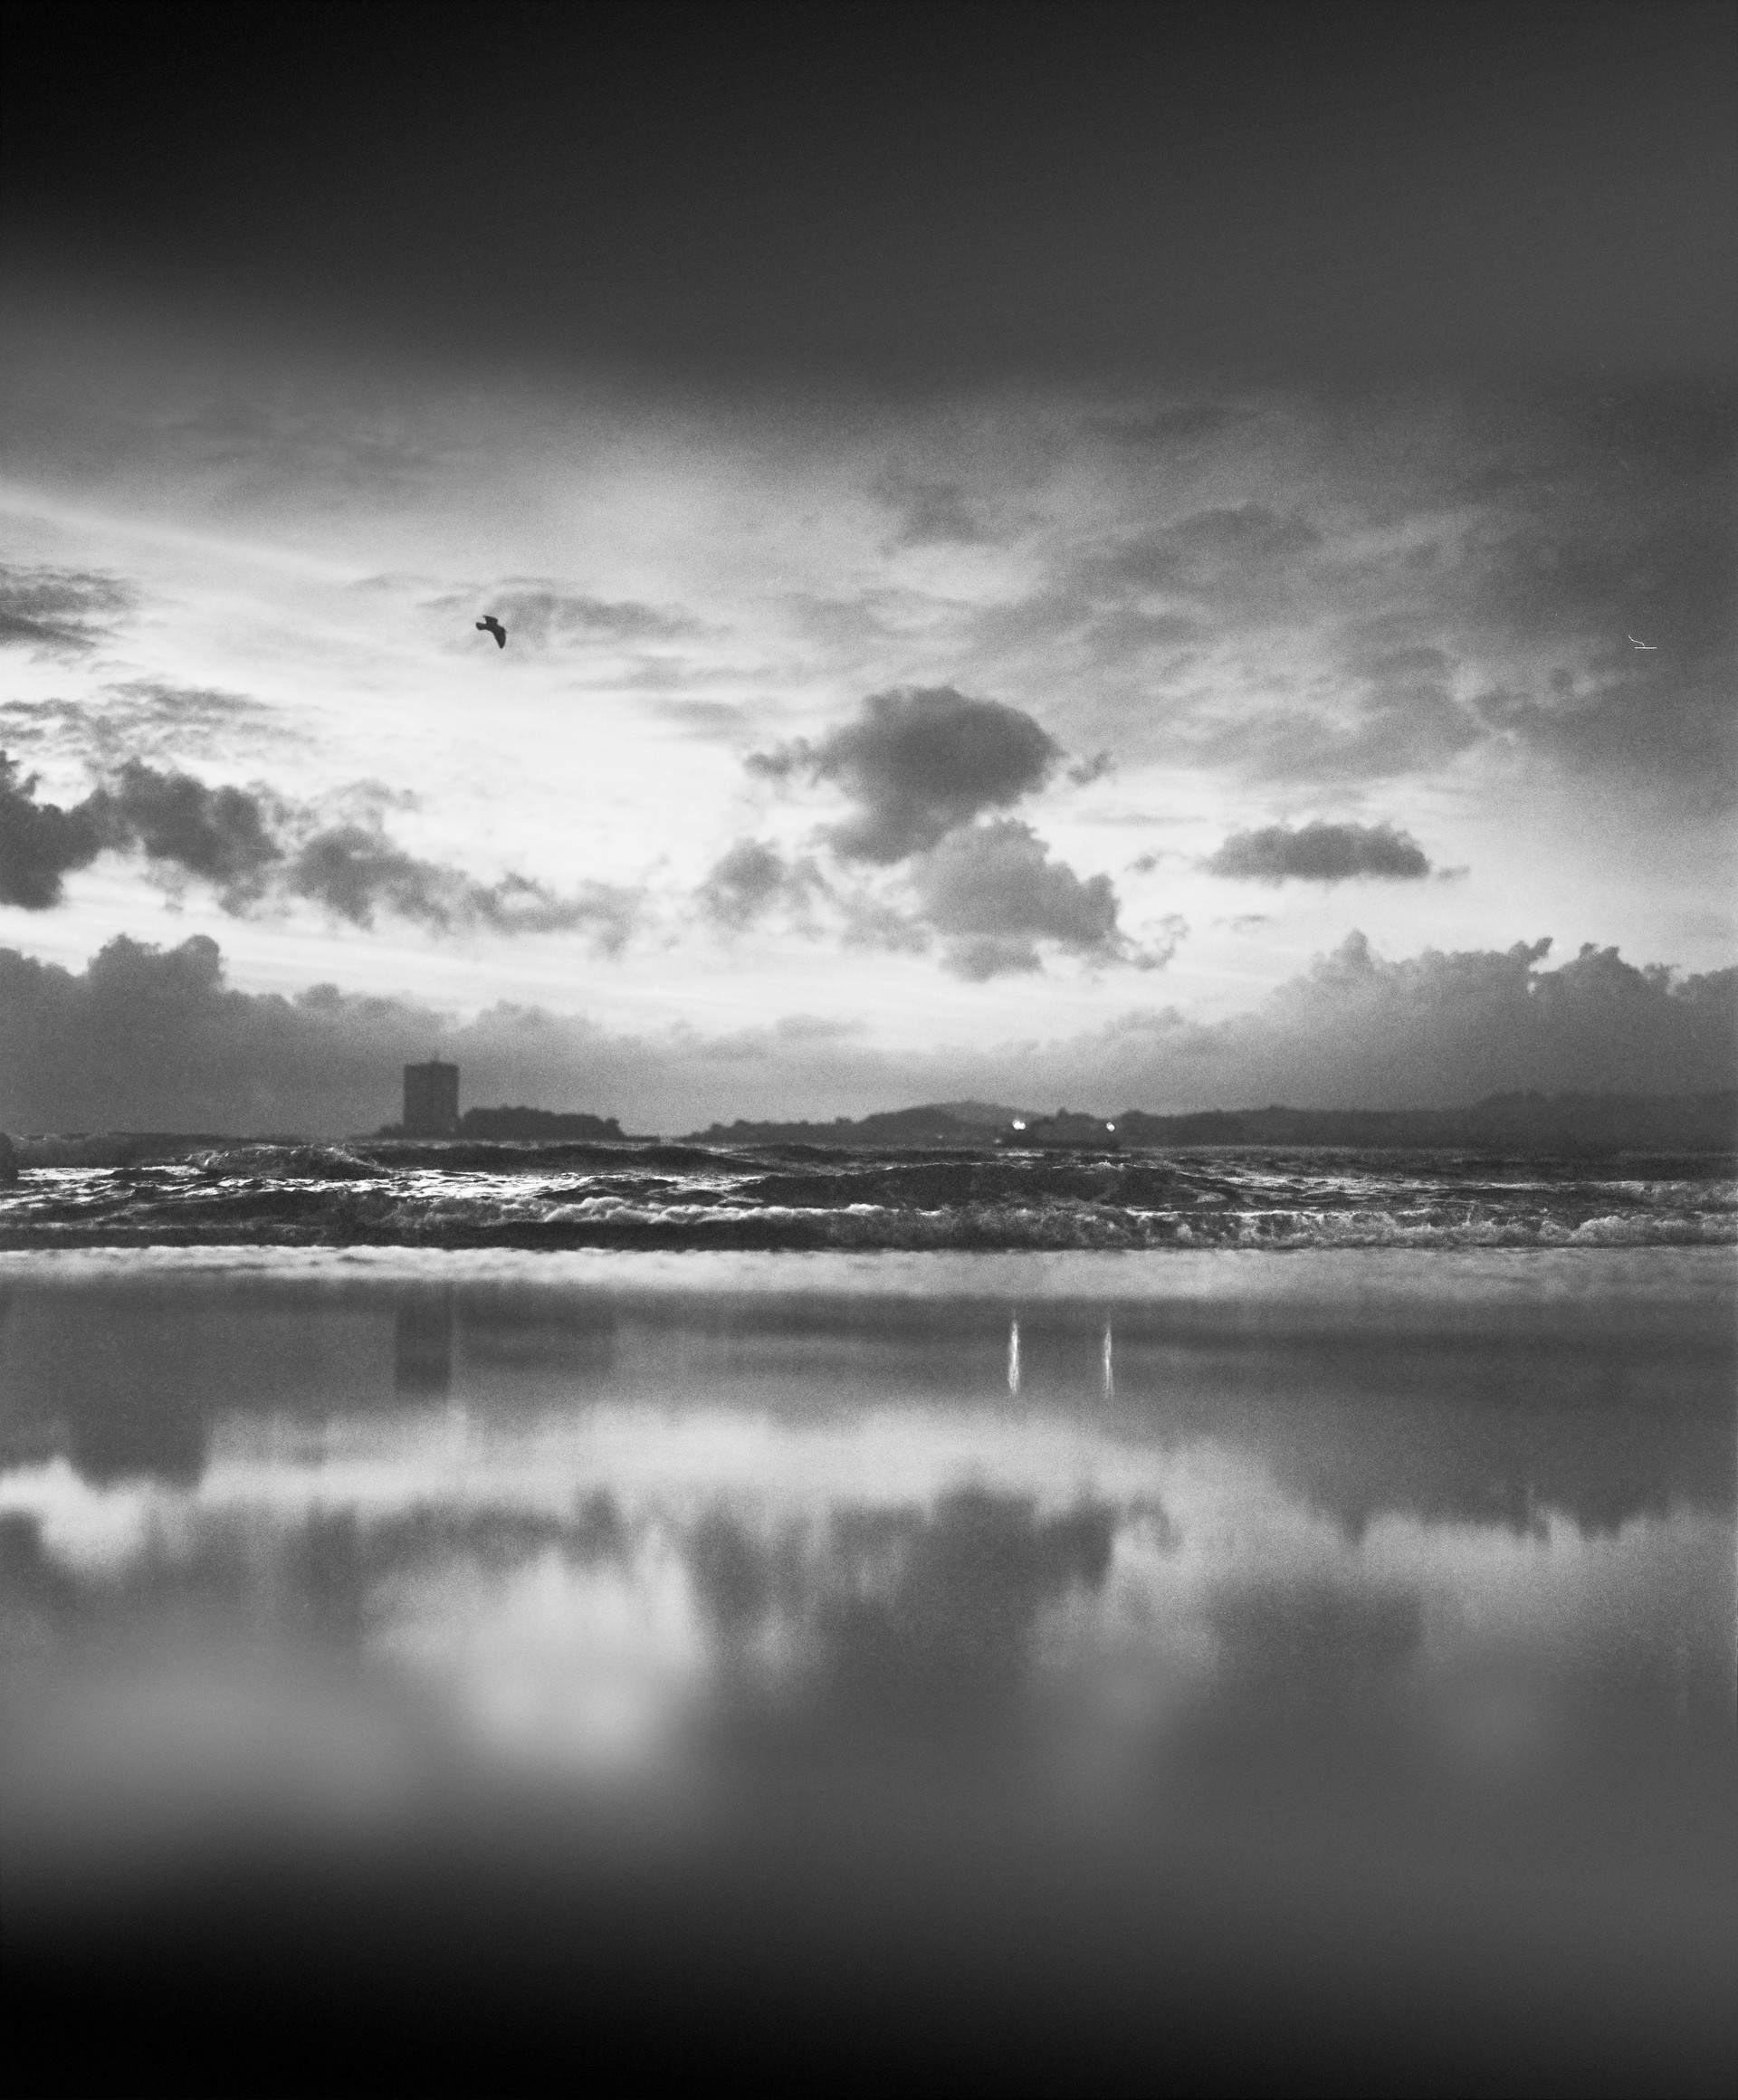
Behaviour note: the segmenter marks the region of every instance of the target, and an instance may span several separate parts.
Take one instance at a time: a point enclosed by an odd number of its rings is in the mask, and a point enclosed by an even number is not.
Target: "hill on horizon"
[[[1671,1095],[1500,1093],[1464,1108],[1391,1110],[1293,1109],[1281,1104],[1166,1115],[1128,1109],[1113,1116],[1117,1145],[1275,1144],[1614,1148],[1738,1149],[1737,1089],[1711,1093]],[[1017,1122],[1043,1121],[1040,1112],[970,1101],[932,1103],[826,1122],[737,1122],[688,1133],[678,1141],[713,1145],[801,1144],[836,1149],[980,1148]]]

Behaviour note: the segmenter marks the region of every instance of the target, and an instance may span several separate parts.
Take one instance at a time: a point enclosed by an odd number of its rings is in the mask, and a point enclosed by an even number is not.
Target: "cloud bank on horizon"
[[[0,1127],[17,1132],[121,1127],[342,1134],[375,1127],[396,1114],[398,1066],[435,1055],[459,1062],[468,1102],[510,1100],[617,1116],[625,1127],[675,1132],[736,1119],[817,1119],[966,1096],[1110,1112],[1266,1105],[1389,1108],[1466,1105],[1496,1091],[1712,1092],[1731,1086],[1738,1056],[1738,968],[1688,977],[1591,947],[1551,969],[1549,938],[1490,951],[1384,959],[1357,932],[1249,1010],[1208,1025],[1170,1007],[1127,1010],[1110,1024],[1059,1038],[889,1051],[824,1019],[797,1016],[721,1036],[678,1026],[654,1034],[616,1033],[584,1017],[502,1003],[465,1022],[410,998],[350,994],[323,984],[288,998],[231,988],[217,944],[200,935],[166,950],[119,936],[77,973],[0,949]]]

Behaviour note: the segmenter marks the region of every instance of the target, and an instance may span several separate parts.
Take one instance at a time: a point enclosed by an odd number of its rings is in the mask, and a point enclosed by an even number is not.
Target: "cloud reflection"
[[[1220,1315],[1172,1300],[1080,1301],[639,1295],[466,1284],[265,1289],[203,1284],[12,1291],[0,1334],[11,1393],[0,1481],[0,1632],[9,1947],[50,1992],[92,1972],[139,2000],[260,2009],[281,1986],[317,2021],[357,1990],[489,2037],[575,2036],[575,1976],[584,1977],[583,2047],[631,2067],[674,2004],[702,2035],[846,2032],[883,2051],[915,2021],[1010,2090],[1025,2067],[1094,2064],[1093,2089],[1150,2085],[1155,2064],[1240,2064],[1260,2089],[1281,2055],[1367,2036],[1365,1997],[1394,2012],[1377,2052],[1389,2068],[1522,1997],[1498,2054],[1695,2067],[1715,2043],[1733,1937],[1711,1866],[1731,1822],[1733,1530],[1725,1361],[1680,1307],[1670,1389],[1648,1383],[1657,1339],[1634,1306],[1593,1351],[1456,1347],[1402,1306],[1364,1303],[1353,1351],[1317,1302]]]

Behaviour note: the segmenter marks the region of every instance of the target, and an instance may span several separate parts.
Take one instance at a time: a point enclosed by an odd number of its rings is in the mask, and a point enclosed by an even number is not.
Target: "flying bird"
[[[1632,635],[1627,635],[1636,650],[1652,652],[1657,650],[1657,645],[1647,644],[1638,640]]]
[[[494,616],[487,616],[474,623],[476,629],[492,634],[499,647],[504,649],[506,643],[506,630]]]

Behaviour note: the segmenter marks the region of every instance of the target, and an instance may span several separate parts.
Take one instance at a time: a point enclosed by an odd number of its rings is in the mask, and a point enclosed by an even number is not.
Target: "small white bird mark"
[[[1627,635],[1633,646],[1638,651],[1652,652],[1657,650],[1657,645],[1647,644],[1638,640],[1632,634]]]
[[[504,649],[506,643],[506,630],[494,616],[488,616],[474,623],[476,629],[492,634],[499,647]]]

